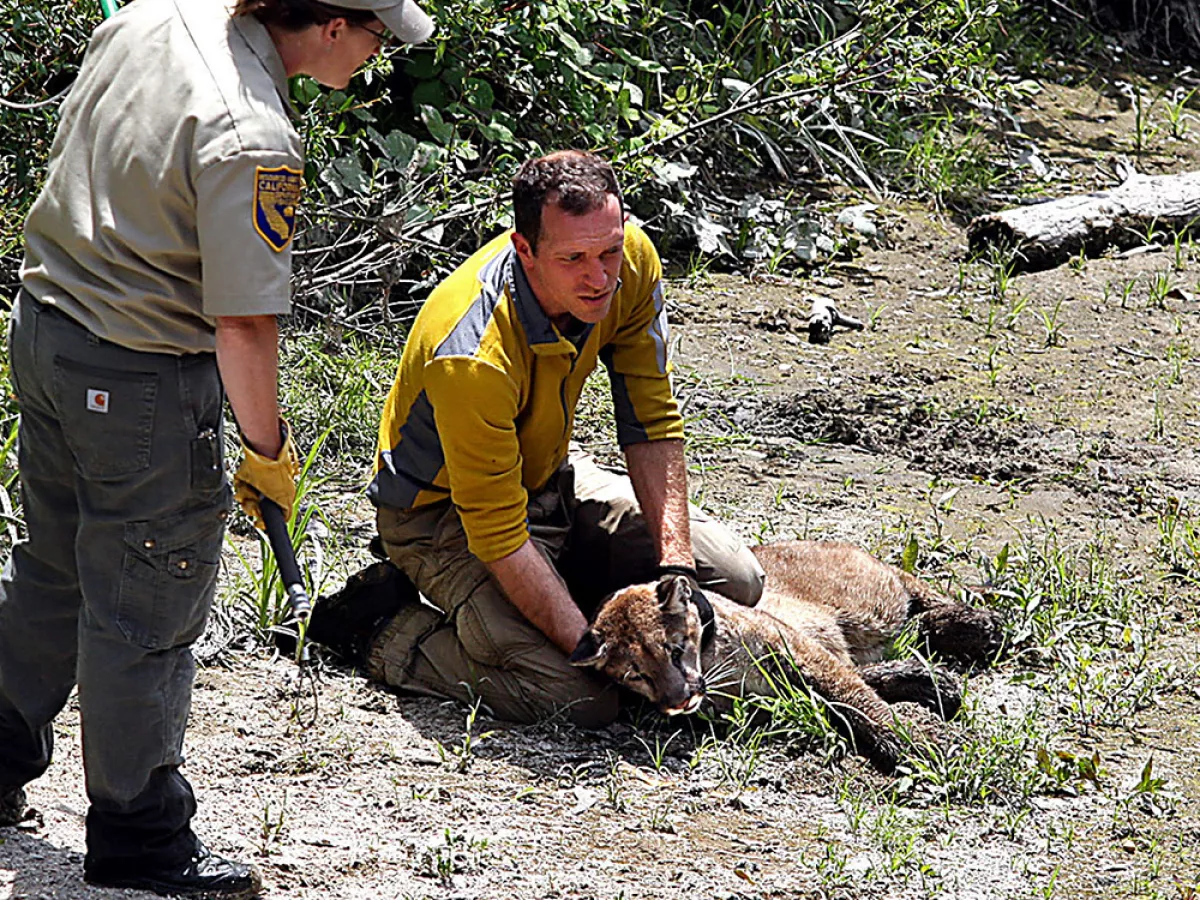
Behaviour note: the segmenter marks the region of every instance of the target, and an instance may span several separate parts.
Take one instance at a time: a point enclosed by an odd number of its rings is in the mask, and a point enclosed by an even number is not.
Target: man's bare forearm
[[[565,584],[557,573],[529,540],[516,551],[486,565],[513,605],[536,627],[566,654],[573,652],[588,625],[585,618],[570,596]]]
[[[227,395],[239,428],[248,445],[263,456],[275,459],[281,448],[278,402],[278,329],[276,316],[218,317],[216,327],[216,350],[218,366]]]
[[[694,566],[690,529],[686,464],[682,440],[659,440],[628,445],[624,449],[629,476],[642,513],[656,545],[661,564]]]

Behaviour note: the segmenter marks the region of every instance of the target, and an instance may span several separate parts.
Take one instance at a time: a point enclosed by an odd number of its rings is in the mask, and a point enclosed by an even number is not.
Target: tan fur
[[[949,657],[981,662],[998,647],[999,621],[993,614],[954,603],[918,580],[848,544],[796,541],[762,546],[754,551],[767,573],[767,589],[758,606],[748,609],[710,591],[705,592],[714,610],[714,637],[701,653],[701,626],[689,579],[677,576],[619,590],[605,601],[571,659],[577,665],[591,665],[655,703],[666,715],[695,712],[706,695],[720,706],[732,696],[769,692],[771,678],[798,676],[822,696],[853,737],[858,750],[885,770],[895,764],[898,749],[892,729],[895,719],[887,701],[912,700],[953,712],[958,706],[955,682],[917,663],[873,665],[914,615],[927,641]]]

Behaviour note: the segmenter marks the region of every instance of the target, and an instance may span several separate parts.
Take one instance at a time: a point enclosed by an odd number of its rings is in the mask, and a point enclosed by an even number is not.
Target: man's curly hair
[[[514,229],[528,241],[532,250],[536,253],[544,205],[550,202],[569,214],[581,215],[603,207],[609,195],[616,196],[621,202],[621,195],[614,171],[609,163],[592,154],[576,150],[564,150],[525,162],[519,169],[513,181]]]

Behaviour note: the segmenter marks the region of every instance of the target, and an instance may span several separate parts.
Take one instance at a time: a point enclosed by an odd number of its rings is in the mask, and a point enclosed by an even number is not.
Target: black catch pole
[[[282,510],[275,502],[263,497],[259,504],[268,538],[287,596],[289,605],[298,630],[297,640],[300,647],[300,663],[308,660],[308,648],[303,635],[305,623],[311,611],[311,603],[306,591]]]

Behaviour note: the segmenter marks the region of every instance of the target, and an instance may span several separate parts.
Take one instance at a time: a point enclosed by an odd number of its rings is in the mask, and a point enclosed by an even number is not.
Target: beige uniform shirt
[[[215,317],[288,312],[291,238],[304,165],[300,139],[292,125],[285,68],[267,30],[251,16],[232,20],[222,0],[136,0],[96,30],[63,113],[51,154],[47,180],[26,221],[23,287],[38,300],[58,307],[96,335],[130,349],[177,354],[214,350]]]

